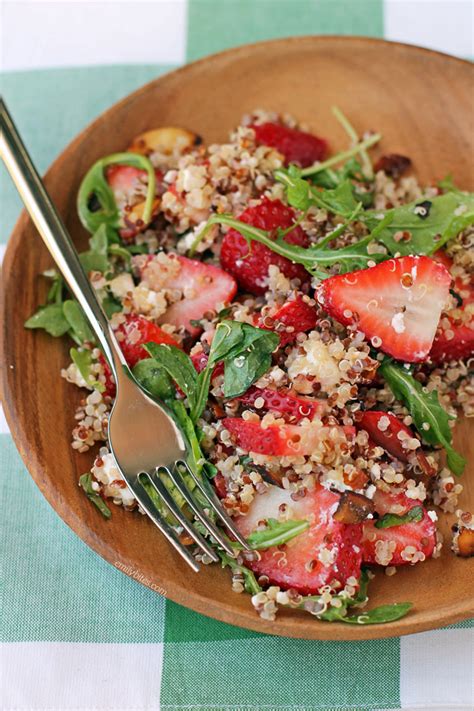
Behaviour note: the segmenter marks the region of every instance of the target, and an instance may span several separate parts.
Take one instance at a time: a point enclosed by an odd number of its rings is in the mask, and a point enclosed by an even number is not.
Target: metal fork
[[[197,572],[200,566],[179,538],[179,531],[185,532],[212,561],[220,560],[215,551],[189,518],[181,510],[170,492],[170,483],[179,491],[194,516],[218,546],[235,558],[234,549],[227,537],[211,518],[210,511],[226,527],[243,548],[250,548],[222,506],[208,481],[197,477],[186,462],[188,446],[185,437],[174,420],[162,405],[148,397],[140,388],[129,370],[113,331],[83,270],[73,243],[43,184],[22,141],[4,102],[0,97],[0,153],[20,194],[28,212],[70,289],[84,311],[115,378],[117,393],[108,424],[109,445],[120,473],[142,508],[184,560]],[[155,504],[143,485],[145,479],[152,488],[164,508],[165,516]],[[169,521],[170,513],[177,523],[174,527]],[[194,484],[193,491],[182,476]]]

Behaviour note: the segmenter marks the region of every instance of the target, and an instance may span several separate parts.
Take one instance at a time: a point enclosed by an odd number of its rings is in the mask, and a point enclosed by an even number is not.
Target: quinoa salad
[[[246,552],[233,540],[234,558],[216,547],[223,567],[230,569],[229,595],[246,592],[260,617],[273,621],[279,608],[299,608],[322,620],[358,624],[390,622],[408,613],[412,604],[406,601],[370,609],[367,583],[376,574],[395,575],[399,566],[426,565],[443,547],[437,519],[451,514],[454,536],[443,544],[455,554],[466,558],[474,554],[474,515],[462,509],[462,476],[466,461],[452,442],[457,417],[474,417],[474,195],[459,188],[451,176],[427,187],[419,185],[409,157],[387,152],[381,136],[373,131],[359,134],[339,108],[332,114],[347,134],[347,148],[336,154],[324,139],[324,126],[307,127],[289,116],[261,110],[245,116],[226,142],[207,146],[191,129],[160,127],[138,135],[124,151],[98,160],[84,177],[77,197],[79,219],[90,234],[89,249],[79,255],[135,379],[150,396],[165,404],[186,436],[192,470],[211,485],[252,549]],[[101,514],[110,519],[114,503],[136,514],[144,513],[122,479],[107,445],[107,423],[116,392],[111,372],[78,305],[54,269],[42,274],[50,283],[47,301],[25,324],[71,340],[70,360],[60,375],[81,390],[80,406],[71,415],[73,450],[91,453],[91,466],[78,483]],[[178,527],[181,540],[204,565],[211,562]],[[177,523],[146,484],[146,493],[172,525]],[[192,516],[170,482],[166,482],[186,515]]]

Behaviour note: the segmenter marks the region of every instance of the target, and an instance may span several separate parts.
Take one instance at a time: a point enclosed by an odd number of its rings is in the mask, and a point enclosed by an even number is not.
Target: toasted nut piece
[[[336,521],[347,524],[356,524],[361,522],[374,512],[374,505],[373,501],[363,495],[354,492],[346,491],[342,495],[337,509],[333,517]]]
[[[175,127],[164,127],[162,128],[149,130],[135,137],[131,145],[129,146],[128,151],[146,155],[154,152],[158,152],[169,155],[176,151],[180,153],[197,145],[201,142],[200,136],[184,129]]]
[[[474,556],[474,529],[468,528],[461,528],[458,535],[456,543],[457,551],[457,555],[464,557],[470,557]]]

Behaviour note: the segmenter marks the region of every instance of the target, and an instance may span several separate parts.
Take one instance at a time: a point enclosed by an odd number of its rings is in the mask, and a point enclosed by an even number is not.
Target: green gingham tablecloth
[[[210,620],[173,603],[126,577],[92,552],[65,525],[40,495],[19,457],[5,422],[0,421],[3,509],[1,534],[3,569],[0,704],[2,709],[82,710],[207,709],[315,711],[322,709],[472,709],[472,623],[403,638],[355,643],[303,641],[264,636]],[[176,65],[236,44],[292,34],[361,34],[413,42],[472,57],[472,5],[471,0],[156,0],[152,2],[64,2],[6,2],[2,11],[11,24],[23,18],[22,39],[5,34],[4,64],[36,68],[42,64],[56,69],[5,72],[2,77],[3,92],[37,164],[42,171],[84,125],[117,99]],[[2,251],[21,205],[2,168]],[[46,21],[76,25],[68,46],[56,39],[62,28],[50,28],[50,48],[36,31]],[[60,66],[93,62],[121,61],[122,65],[64,68]],[[136,42],[141,33],[147,36],[142,47]],[[88,37],[79,34],[85,22]]]

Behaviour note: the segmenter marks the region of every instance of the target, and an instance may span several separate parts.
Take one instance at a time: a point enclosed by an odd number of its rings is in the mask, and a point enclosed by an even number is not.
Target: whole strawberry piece
[[[267,122],[260,125],[253,125],[252,127],[255,133],[257,143],[275,148],[277,150],[284,155],[286,164],[293,163],[297,164],[301,167],[307,167],[321,160],[326,156],[328,146],[327,141],[312,134],[288,127],[281,124]]]
[[[284,511],[288,519],[295,520],[307,520],[310,526],[285,544],[259,551],[259,558],[245,563],[258,576],[265,575],[271,583],[286,589],[292,588],[303,594],[317,594],[322,586],[337,582],[343,587],[350,576],[358,580],[360,576],[361,554],[361,524],[346,524],[336,521],[333,516],[340,498],[338,494],[318,486],[301,498],[295,500],[292,496],[291,492],[271,485],[267,491],[255,497],[247,515],[238,517],[236,524],[243,535],[247,537],[254,531],[262,528],[269,519],[278,519]]]
[[[363,561],[367,563],[396,566],[423,560],[433,554],[436,542],[436,525],[420,501],[409,498],[404,493],[396,494],[388,493],[378,489],[373,498],[375,509],[379,517],[377,520],[367,520],[363,522],[363,537],[362,541],[363,555]],[[419,513],[419,520],[386,527],[380,527],[382,517],[392,514],[399,516],[404,516],[415,507]],[[396,524],[396,520],[391,522]]]
[[[451,277],[446,267],[426,256],[406,256],[388,260],[370,268],[328,278],[318,288],[317,300],[331,316],[344,325],[356,324],[358,329],[369,339],[374,347],[405,362],[417,362],[426,360],[430,351],[443,307],[448,297]]]
[[[285,258],[275,253],[266,246],[254,241],[249,245],[242,235],[236,229],[230,229],[222,241],[220,259],[223,269],[234,276],[242,290],[257,295],[263,295],[267,288],[268,271],[270,265],[276,265],[285,276],[290,279],[298,278],[303,285],[310,282],[310,275],[302,265],[296,264]],[[274,234],[278,228],[287,229],[295,222],[295,216],[293,210],[278,200],[272,201],[265,197],[258,205],[248,208],[237,218],[243,222]],[[285,237],[285,242],[307,248],[309,241],[302,228],[298,226]]]

